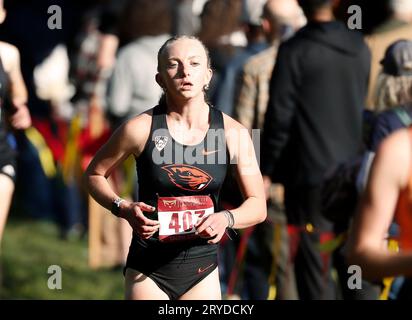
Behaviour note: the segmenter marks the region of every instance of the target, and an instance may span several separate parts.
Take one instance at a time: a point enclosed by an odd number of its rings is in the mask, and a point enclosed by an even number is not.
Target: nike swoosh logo
[[[204,149],[202,151],[202,155],[206,156],[212,154],[217,153],[215,152],[219,152],[219,150],[207,151]]]
[[[212,264],[204,268],[199,267],[198,270],[197,274],[198,272],[198,274],[202,273],[206,271],[214,266],[214,263],[212,263]]]

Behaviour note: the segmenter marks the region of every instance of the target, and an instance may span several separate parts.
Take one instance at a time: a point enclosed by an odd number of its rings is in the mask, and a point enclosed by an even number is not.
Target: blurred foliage
[[[58,229],[52,222],[9,219],[6,228],[2,248],[2,255],[0,259],[0,299],[91,299],[114,300],[123,299],[123,276],[121,270],[102,269],[98,270],[92,270],[88,267],[87,260],[88,251],[86,238],[68,241],[60,238]],[[62,270],[62,289],[50,290],[47,285],[49,277],[53,274],[48,274],[48,268],[52,265],[59,265]]]

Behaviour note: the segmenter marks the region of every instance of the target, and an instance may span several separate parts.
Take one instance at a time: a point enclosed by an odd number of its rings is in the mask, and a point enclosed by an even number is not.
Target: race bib
[[[212,199],[208,196],[200,196],[165,197],[158,197],[158,220],[160,224],[159,235],[159,240],[165,242],[188,240],[198,238],[199,236],[195,234],[195,226],[198,221],[214,212],[214,207]]]

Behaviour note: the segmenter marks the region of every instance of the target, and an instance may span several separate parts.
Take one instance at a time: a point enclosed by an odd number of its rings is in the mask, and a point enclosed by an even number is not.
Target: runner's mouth
[[[183,82],[181,86],[183,87],[181,88],[187,89],[191,89],[193,86],[194,85],[190,82]]]

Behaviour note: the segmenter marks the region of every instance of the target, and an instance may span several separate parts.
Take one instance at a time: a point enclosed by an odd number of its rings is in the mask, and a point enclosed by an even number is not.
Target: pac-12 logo
[[[188,165],[181,164],[177,165],[171,165],[163,166],[162,169],[168,172],[169,180],[178,187],[184,190],[193,191],[200,191],[206,188],[213,179],[209,174],[202,170],[196,167]]]
[[[168,137],[166,136],[156,136],[154,139],[155,143],[155,147],[156,147],[158,151],[161,151],[166,145],[168,141]]]

